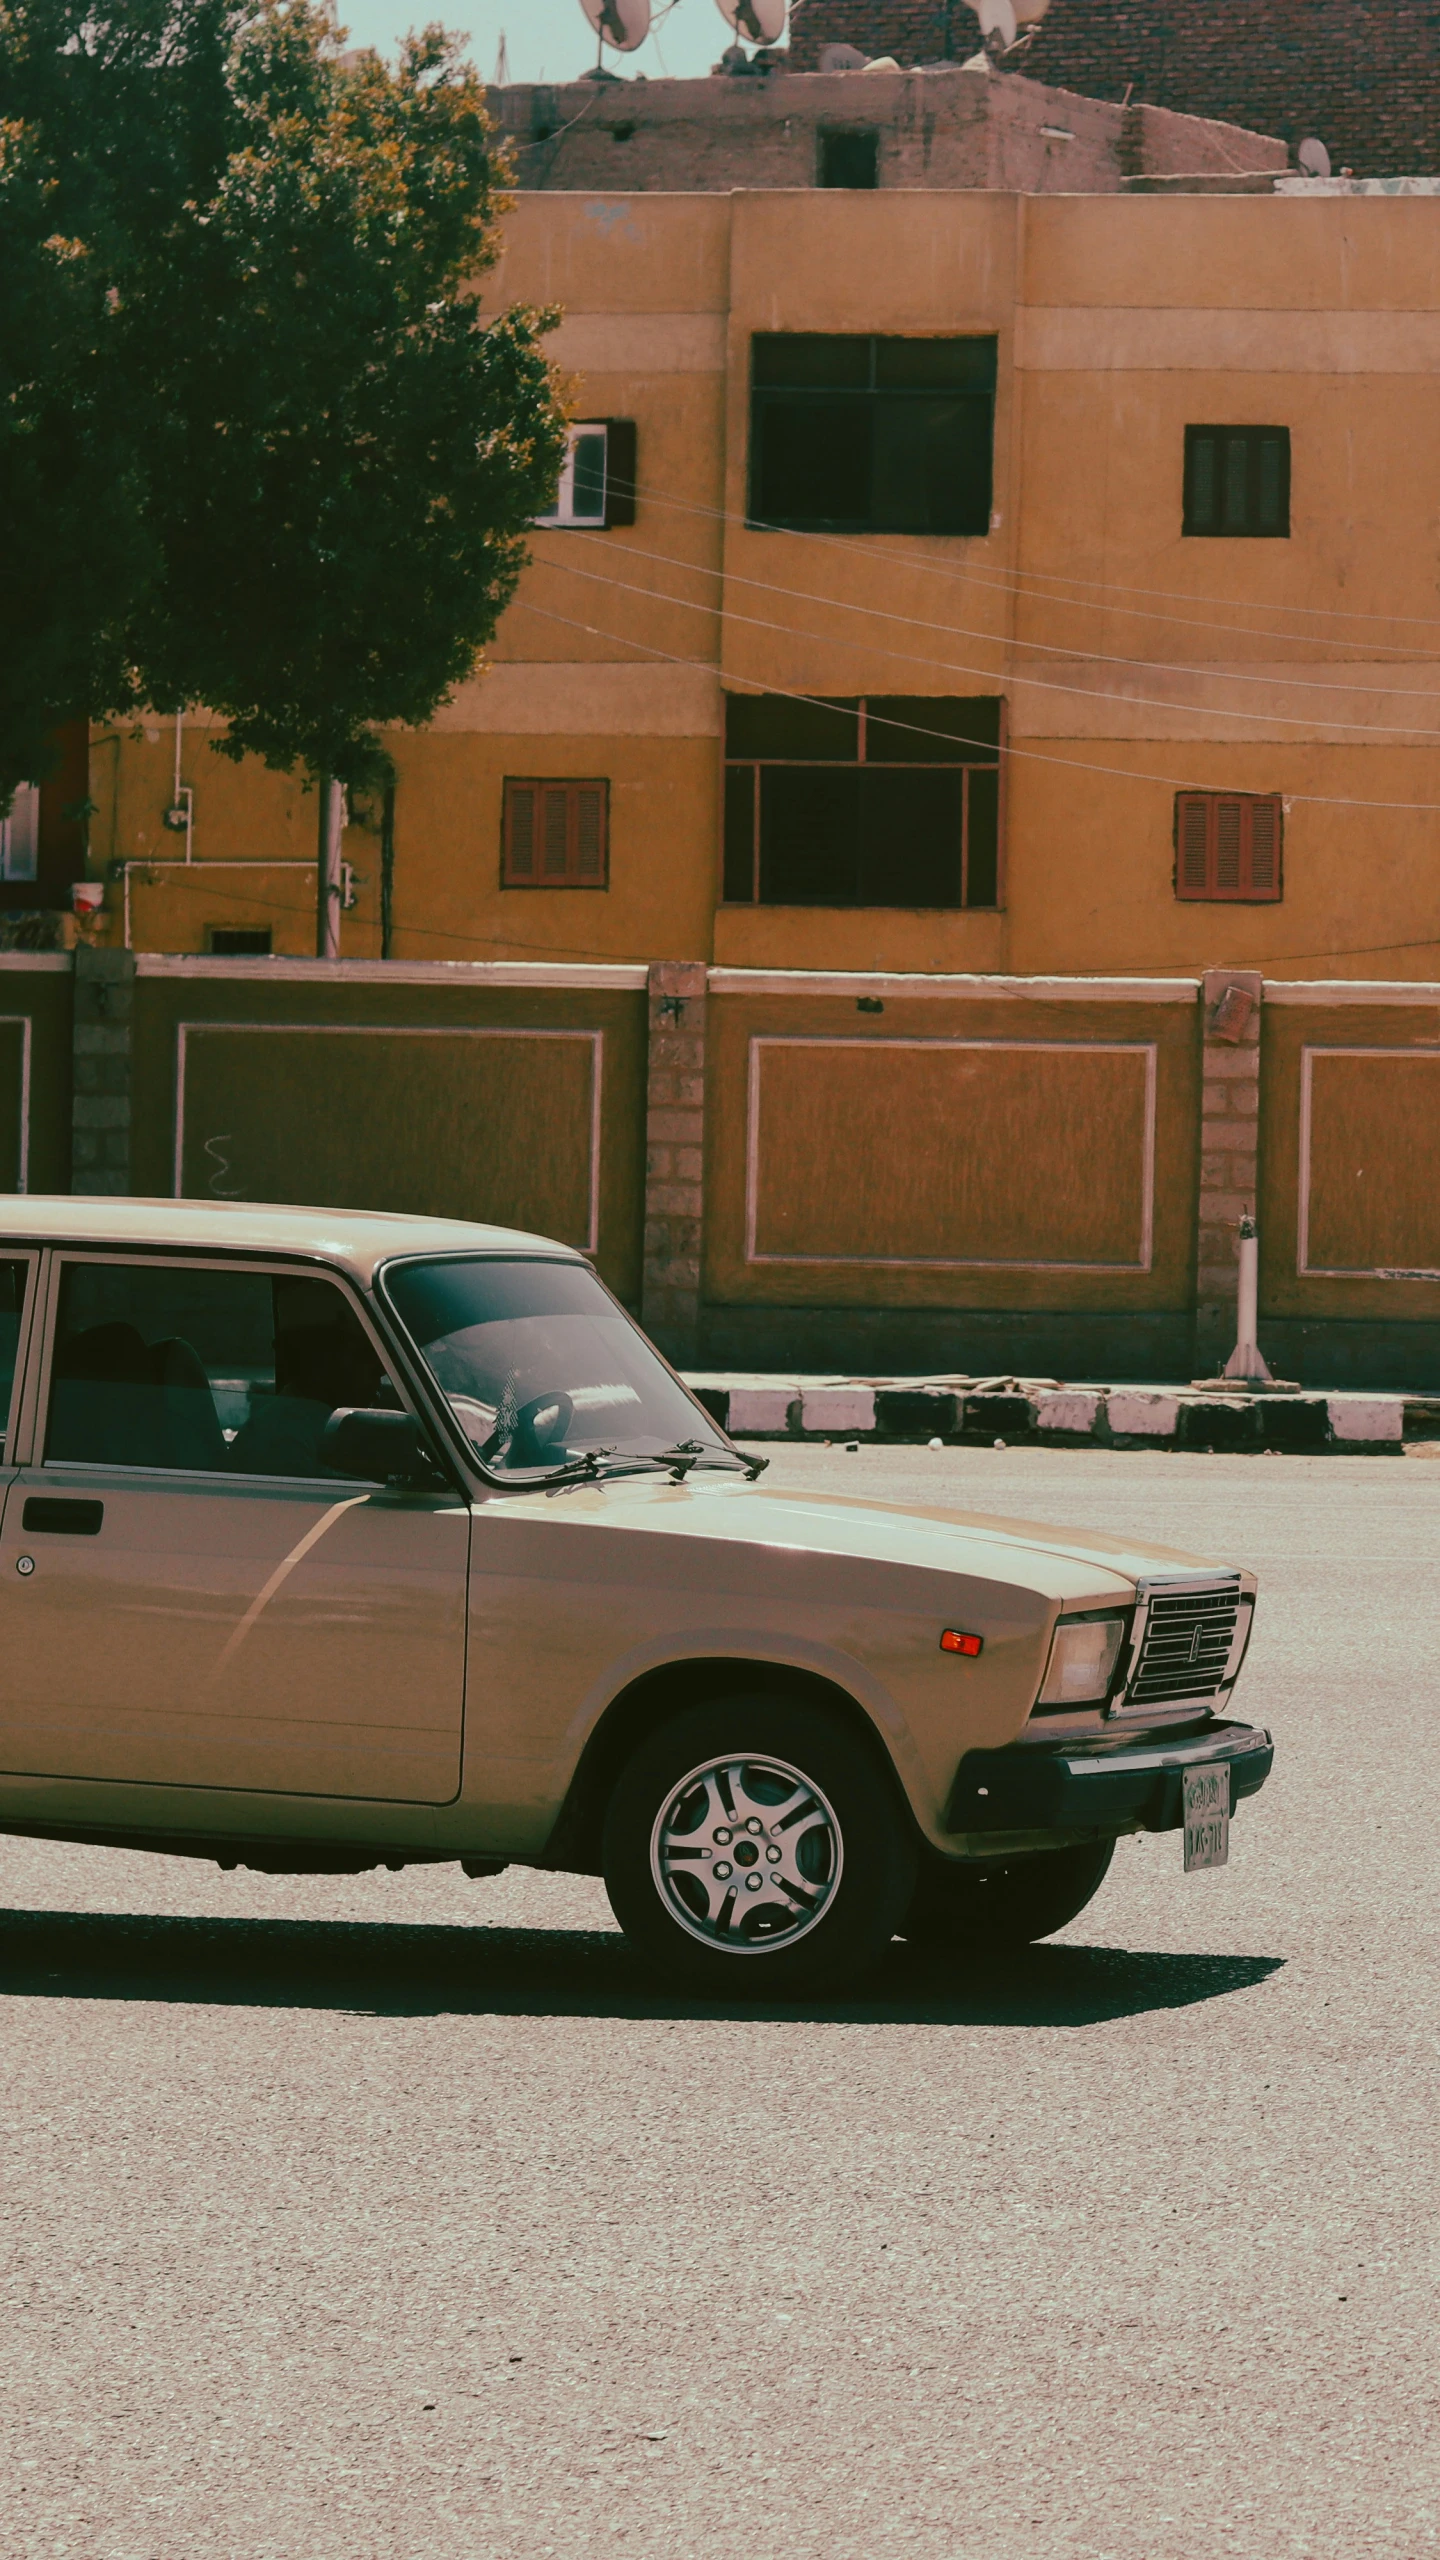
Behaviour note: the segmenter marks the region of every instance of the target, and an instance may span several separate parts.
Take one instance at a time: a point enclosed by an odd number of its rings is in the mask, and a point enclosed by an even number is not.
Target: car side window
[[[165,1262],[71,1261],[62,1269],[44,1450],[45,1459],[126,1467],[307,1478],[328,1474],[318,1447],[323,1427],[336,1407],[398,1404],[378,1353],[339,1287],[324,1278]]]
[[[26,1292],[31,1265],[21,1260],[0,1261],[0,1460],[5,1457]]]

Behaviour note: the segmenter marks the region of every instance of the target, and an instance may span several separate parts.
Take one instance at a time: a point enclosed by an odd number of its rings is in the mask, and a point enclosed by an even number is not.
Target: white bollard
[[[1257,1345],[1258,1315],[1258,1233],[1254,1222],[1247,1212],[1240,1219],[1237,1324],[1237,1343],[1222,1373],[1227,1378],[1268,1383],[1272,1375]]]

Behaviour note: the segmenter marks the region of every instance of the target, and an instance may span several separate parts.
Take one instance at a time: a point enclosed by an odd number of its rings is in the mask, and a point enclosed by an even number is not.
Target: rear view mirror
[[[420,1422],[414,1415],[389,1409],[340,1408],[331,1414],[320,1435],[320,1455],[324,1465],[345,1478],[428,1489],[443,1481],[426,1442]]]

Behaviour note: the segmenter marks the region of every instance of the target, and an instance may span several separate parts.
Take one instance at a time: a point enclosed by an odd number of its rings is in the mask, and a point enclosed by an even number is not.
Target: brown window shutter
[[[1213,804],[1209,794],[1182,794],[1177,796],[1176,813],[1177,852],[1176,875],[1176,893],[1179,898],[1204,899],[1211,893],[1211,849]]]
[[[577,880],[588,885],[598,882],[603,874],[604,852],[603,793],[600,785],[581,785],[575,790],[576,828],[575,876]]]
[[[1247,892],[1254,899],[1279,899],[1280,892],[1281,803],[1278,798],[1258,798],[1249,803],[1250,837]]]
[[[1244,840],[1246,833],[1246,803],[1233,798],[1218,797],[1215,806],[1215,868],[1212,894],[1217,898],[1236,897],[1242,893]]]
[[[570,796],[564,784],[547,784],[541,790],[541,847],[540,876],[547,885],[563,882],[569,870]]]
[[[1179,899],[1249,901],[1281,899],[1282,800],[1277,796],[1211,792],[1181,793],[1176,796],[1175,837],[1175,894]]]
[[[606,888],[608,881],[608,783],[602,779],[575,780],[560,778],[505,779],[502,886],[533,888]]]
[[[607,440],[604,526],[608,528],[633,526],[636,520],[637,432],[635,420],[609,419],[604,422]]]
[[[505,791],[504,857],[502,868],[502,884],[529,885],[535,877],[535,787],[529,783],[507,781]]]

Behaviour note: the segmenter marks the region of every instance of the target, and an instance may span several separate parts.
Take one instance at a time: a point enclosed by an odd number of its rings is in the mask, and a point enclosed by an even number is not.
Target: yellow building
[[[352,812],[344,954],[409,959],[699,960],[758,968],[1175,975],[1218,964],[1299,979],[1440,977],[1437,816],[1440,811],[1440,242],[1430,201],[1340,194],[1023,195],[915,190],[521,195],[489,298],[559,302],[554,354],[574,385],[575,462],[487,665],[423,733],[396,733],[394,805]],[[203,717],[172,726],[94,739],[91,868],[109,871],[110,933],[144,950],[314,949],[314,803],[296,782],[210,755]]]

